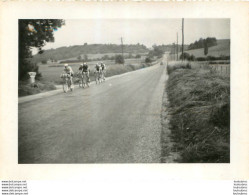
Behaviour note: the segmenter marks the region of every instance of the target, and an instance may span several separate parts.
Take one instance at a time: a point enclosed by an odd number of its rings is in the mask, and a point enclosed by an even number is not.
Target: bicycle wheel
[[[83,89],[84,87],[84,78],[82,76],[80,80],[81,86]]]
[[[73,86],[71,82],[71,79],[68,83],[68,88],[71,90],[69,91],[73,91]]]
[[[98,83],[98,73],[95,73],[95,79],[97,85]]]
[[[66,94],[68,90],[68,84],[66,80],[63,84],[63,90]]]

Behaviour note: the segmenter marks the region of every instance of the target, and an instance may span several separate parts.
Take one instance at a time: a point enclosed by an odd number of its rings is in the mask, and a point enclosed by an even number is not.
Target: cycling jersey
[[[73,75],[74,72],[73,71],[71,67],[69,66],[64,68],[64,72],[68,74]]]
[[[86,64],[85,65],[84,64],[82,68],[83,72],[88,72],[88,65]]]
[[[95,65],[97,66],[95,67],[97,71],[100,71],[100,66],[99,65]]]
[[[106,67],[105,64],[101,64],[102,71],[103,69],[104,71]]]

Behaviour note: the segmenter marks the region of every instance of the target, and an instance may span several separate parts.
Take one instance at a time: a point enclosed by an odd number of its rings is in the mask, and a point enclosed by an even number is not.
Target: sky
[[[182,37],[181,29],[182,23],[182,19],[75,19],[73,20],[65,20],[66,25],[54,32],[55,42],[46,44],[43,49],[47,49],[56,48],[64,46],[81,45],[85,43],[92,44],[97,44],[99,43],[106,44],[110,43],[115,44],[120,44],[122,36],[124,44],[135,44],[139,43],[150,47],[154,44],[160,45],[163,44],[171,44],[176,42],[177,33],[178,31],[178,42],[181,43]],[[201,38],[211,37],[215,37],[218,39],[230,39],[230,19],[184,19],[184,43],[189,44]]]

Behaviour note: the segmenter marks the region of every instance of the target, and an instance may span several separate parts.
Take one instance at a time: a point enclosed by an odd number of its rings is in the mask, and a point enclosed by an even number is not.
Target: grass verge
[[[54,84],[50,82],[40,81],[36,81],[36,83],[35,84],[31,84],[26,81],[19,81],[18,88],[18,96],[20,97],[24,96],[37,94],[43,92],[53,90],[57,89],[56,88]]]
[[[174,150],[178,151],[181,157],[178,162],[191,163],[228,163],[230,160],[230,77],[226,75],[221,75],[204,68],[197,68],[193,69],[189,68],[181,68],[181,64],[177,66],[180,68],[175,68],[173,71],[169,70],[169,77],[166,89],[169,101],[170,123],[171,137],[174,142]]]

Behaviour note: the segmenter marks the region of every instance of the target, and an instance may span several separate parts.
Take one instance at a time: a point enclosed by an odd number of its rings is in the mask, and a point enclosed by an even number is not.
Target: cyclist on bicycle
[[[69,66],[67,65],[69,64],[65,64],[64,66],[64,70],[63,71],[70,76],[70,80],[72,85],[73,85],[73,78],[72,80],[74,73],[71,67]]]
[[[99,64],[97,63],[95,66],[95,72],[99,73],[101,68]]]
[[[90,82],[90,79],[89,74],[90,70],[87,64],[85,63],[83,63],[82,66],[82,73],[85,73],[87,77],[88,82]]]
[[[102,61],[100,67],[101,65],[101,71],[103,75],[103,79],[105,80],[105,78],[106,66]]]

